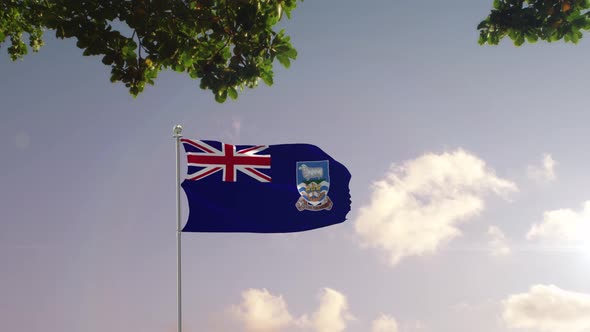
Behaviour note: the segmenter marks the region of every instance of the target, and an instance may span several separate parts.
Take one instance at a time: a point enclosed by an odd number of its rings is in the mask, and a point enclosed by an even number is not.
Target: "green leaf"
[[[173,70],[177,72],[183,72],[185,67],[181,64],[180,64],[176,63],[178,64],[173,65]]]
[[[577,44],[579,41],[580,37],[577,32],[578,31],[572,31],[571,36],[571,41],[575,44]]]
[[[292,59],[296,59],[298,54],[296,50],[294,48],[290,48],[289,50],[284,53],[287,56]]]
[[[102,60],[102,63],[106,65],[111,65],[114,61],[113,56],[110,54],[108,54],[104,56]]]
[[[188,67],[192,66],[193,62],[192,56],[190,54],[184,53],[181,57],[181,62],[184,67]]]
[[[238,95],[237,90],[236,91],[235,87],[229,87],[228,90],[228,94],[230,98],[234,100],[237,99]]]
[[[486,40],[484,36],[485,35],[480,34],[478,41],[478,44],[481,45],[485,44]]]
[[[286,68],[290,68],[290,61],[288,57],[282,54],[280,54],[275,57],[278,59],[279,63],[283,65]]]
[[[521,33],[517,35],[516,40],[514,40],[514,44],[517,46],[520,46],[524,44],[525,40],[524,34]]]
[[[530,44],[535,43],[538,41],[538,36],[535,34],[527,34],[526,37],[527,42],[532,43]]]
[[[218,103],[222,103],[226,101],[227,97],[227,90],[223,90],[225,91],[221,91],[215,94],[215,99]]]
[[[261,72],[260,78],[261,78],[266,85],[271,86],[272,86],[274,82],[273,81],[273,77],[272,73],[266,72]]]

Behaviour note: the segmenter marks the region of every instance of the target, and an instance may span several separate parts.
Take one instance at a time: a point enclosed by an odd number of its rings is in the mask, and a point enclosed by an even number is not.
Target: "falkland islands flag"
[[[351,205],[349,190],[350,174],[346,168],[316,146],[307,144],[259,145],[231,145],[220,142],[189,139],[181,139],[187,155],[187,176],[181,185],[187,196],[190,210],[188,221],[182,232],[235,232],[278,233],[303,231],[332,225],[345,221]]]

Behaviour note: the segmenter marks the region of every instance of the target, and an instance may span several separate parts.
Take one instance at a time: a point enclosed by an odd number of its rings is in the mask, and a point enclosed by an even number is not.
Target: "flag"
[[[187,197],[189,208],[189,218],[182,232],[233,232],[278,233],[303,231],[327,226],[345,221],[351,205],[349,190],[350,174],[346,168],[316,146],[307,144],[253,145],[231,145],[220,142],[188,139],[180,139],[186,151],[187,163],[187,176],[182,185]]]

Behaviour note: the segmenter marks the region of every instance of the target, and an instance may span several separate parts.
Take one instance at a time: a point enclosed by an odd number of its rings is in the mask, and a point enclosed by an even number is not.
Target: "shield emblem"
[[[297,184],[297,188],[301,196],[295,205],[300,211],[307,210],[315,211],[324,210],[330,210],[332,206],[332,202],[328,196],[329,186],[330,188],[329,164],[329,160],[324,160],[320,161],[304,161],[296,163],[297,174],[296,178]]]

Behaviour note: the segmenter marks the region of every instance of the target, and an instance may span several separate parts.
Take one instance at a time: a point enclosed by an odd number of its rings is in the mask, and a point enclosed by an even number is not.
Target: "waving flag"
[[[181,139],[187,155],[187,176],[182,185],[187,196],[190,210],[188,221],[182,232],[245,232],[268,233],[296,232],[327,226],[345,221],[351,205],[349,190],[350,174],[347,169],[316,146],[304,144],[262,145],[231,145],[220,142],[188,139]]]

